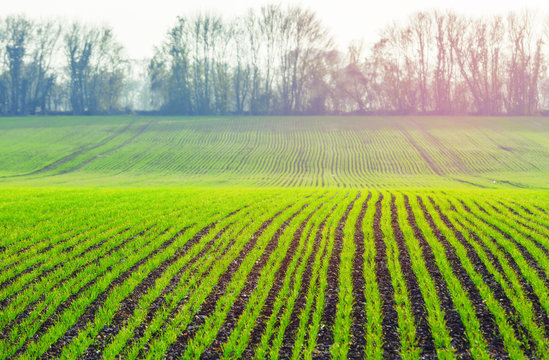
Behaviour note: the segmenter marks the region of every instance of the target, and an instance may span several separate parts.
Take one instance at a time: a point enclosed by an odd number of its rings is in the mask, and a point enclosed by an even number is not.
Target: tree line
[[[0,115],[21,115],[44,114],[55,112],[71,112],[76,114],[93,113],[107,113],[119,110],[120,100],[126,79],[125,64],[127,60],[122,57],[122,47],[114,38],[112,30],[107,27],[90,26],[75,22],[63,30],[61,22],[51,21],[34,21],[21,16],[10,16],[0,21]]]
[[[328,29],[313,11],[295,6],[266,5],[233,19],[225,19],[218,14],[206,13],[179,17],[156,48],[151,59],[141,62],[128,59],[110,27],[76,23],[67,25],[55,20],[38,21],[19,16],[9,16],[0,20],[0,115],[24,115],[58,113],[89,114],[104,114],[146,110],[173,115],[278,114],[430,114],[535,115],[549,105],[549,85],[544,41],[549,40],[549,25],[543,26],[531,12],[511,13],[506,16],[476,17],[437,11],[415,13],[405,23],[394,23],[383,29],[369,50],[361,43],[353,43],[344,51],[337,48]]]

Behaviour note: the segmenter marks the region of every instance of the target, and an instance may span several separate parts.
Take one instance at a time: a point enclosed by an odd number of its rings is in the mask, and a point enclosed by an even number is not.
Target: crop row
[[[2,209],[6,228],[15,230],[2,239],[2,267],[0,289],[0,353],[2,359],[61,358],[220,358],[391,358],[418,359],[423,357],[488,359],[510,357],[516,359],[549,358],[548,199],[532,195],[520,197],[502,192],[469,191],[379,191],[210,189],[160,190],[58,190],[18,190],[5,196],[8,201],[26,196],[26,203],[11,202],[19,211],[28,207],[30,218],[20,224],[18,216],[10,216],[7,204]],[[71,217],[71,224],[56,216]],[[42,211],[32,210],[40,203]]]
[[[520,119],[520,130],[506,119],[459,118],[367,117],[330,118],[326,117],[196,118],[120,118],[106,119],[75,119],[61,127],[56,118],[22,122],[6,120],[0,124],[0,143],[5,155],[0,161],[0,181],[20,186],[22,180],[41,185],[75,183],[86,185],[101,183],[144,184],[167,183],[180,185],[231,184],[242,186],[369,188],[383,186],[387,188],[404,187],[441,188],[461,186],[494,187],[523,187],[546,188],[548,145],[544,136],[544,119]],[[59,135],[51,135],[54,128]]]

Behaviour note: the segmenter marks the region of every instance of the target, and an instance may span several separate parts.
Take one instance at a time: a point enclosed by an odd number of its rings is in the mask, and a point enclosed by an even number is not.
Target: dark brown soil
[[[118,236],[130,230],[130,228],[129,227],[120,231],[113,236],[106,238],[91,246],[84,250],[85,251],[77,256],[81,256],[88,252],[98,248],[105,243],[110,240],[115,236]],[[70,252],[78,243],[69,246],[63,249],[62,252],[65,253]],[[60,244],[58,242],[56,245]]]
[[[508,225],[512,227],[519,233],[533,242],[539,249],[545,253],[545,255],[549,255],[549,250],[542,244],[538,242],[529,235],[524,233],[522,230],[517,227],[513,226],[511,221]],[[514,216],[512,221],[517,223],[534,232],[538,232],[536,230],[527,224],[526,224],[520,219],[524,219],[520,215],[515,212],[509,207]],[[496,206],[490,205],[495,212],[501,215],[501,211]],[[504,235],[508,235],[500,230],[499,232]],[[541,233],[540,235],[544,236],[546,233]]]
[[[498,202],[500,205],[506,208],[511,212],[517,217],[521,217],[519,218],[526,222],[530,221],[528,218],[516,212],[512,207],[508,206],[502,202]],[[530,215],[533,215],[530,210],[520,205],[519,205],[522,209]],[[549,226],[539,223],[537,225],[549,230]],[[527,227],[535,231],[537,230],[535,230],[523,222],[522,224]],[[540,235],[545,235],[545,233],[540,233]]]
[[[174,236],[163,243],[157,248],[133,265],[110,283],[108,287],[93,300],[87,307],[85,311],[66,333],[56,341],[41,357],[43,359],[49,359],[60,356],[62,349],[76,337],[77,337],[80,330],[85,328],[88,323],[94,321],[96,314],[112,291],[116,286],[120,285],[136,271],[142,265],[155,255],[162,251],[176,240],[180,236],[185,233],[188,228],[188,226],[180,231]],[[35,341],[53,325],[57,316],[71,305],[73,301],[77,298],[78,294],[74,294],[57,309],[55,314],[46,321],[32,338]]]
[[[523,205],[512,201],[510,201],[510,203],[516,206],[518,206],[524,211],[530,215],[534,215],[534,213],[529,209]]]
[[[397,208],[395,202],[395,196],[391,194],[391,222],[394,236],[399,248],[399,260],[402,272],[405,278],[412,309],[415,318],[416,328],[416,337],[418,346],[422,349],[422,356],[429,358],[436,356],[436,351],[427,318],[427,314],[425,306],[425,302],[420,290],[415,273],[413,271],[407,246],[405,243],[404,236],[398,224],[398,219]]]
[[[320,224],[315,235],[313,251],[308,260],[307,267],[304,273],[300,290],[296,299],[290,321],[286,330],[285,331],[281,348],[279,352],[279,356],[284,359],[290,358],[292,353],[295,340],[295,335],[299,327],[300,322],[299,317],[305,306],[307,300],[306,296],[309,290],[312,273],[312,267],[317,253],[320,247],[323,232],[327,219],[331,216],[337,205],[334,205],[329,213]],[[326,246],[324,246],[324,253],[325,255]]]
[[[456,355],[460,358],[470,358],[469,345],[466,335],[465,328],[453,302],[445,280],[436,265],[434,254],[418,226],[407,196],[405,194],[404,201],[408,216],[408,221],[414,232],[416,238],[420,243],[427,268],[428,271],[435,284],[435,289],[445,315],[446,325],[452,339],[452,346],[456,351]],[[436,234],[440,241],[440,234],[437,230]],[[430,222],[431,228],[435,230],[432,223]]]
[[[390,214],[392,232],[399,250],[399,261],[406,284],[416,327],[417,343],[422,352],[421,358],[433,359],[437,357],[424,300],[411,261],[397,211],[405,211],[436,291],[457,358],[471,359],[471,350],[464,324],[450,293],[447,281],[436,264],[434,251],[419,227],[425,219],[437,242],[442,245],[453,272],[471,302],[489,353],[496,359],[510,358],[494,317],[452,245],[440,230],[447,227],[467,252],[466,256],[505,312],[509,323],[527,358],[536,358],[537,349],[513,304],[503,289],[502,284],[512,285],[498,258],[475,233],[474,222],[480,220],[494,230],[492,235],[503,241],[503,237],[513,243],[549,289],[549,282],[541,265],[523,245],[502,230],[500,223],[490,224],[491,216],[500,211],[512,217],[515,224],[548,256],[549,251],[531,238],[519,223],[543,236],[541,227],[532,227],[527,215],[522,216],[506,203],[468,201],[470,208],[460,200],[466,211],[457,216],[452,205],[445,214],[431,196],[416,197],[421,209],[413,213],[408,196],[404,195],[404,209],[397,208],[394,195],[390,195]],[[216,359],[222,357],[222,348],[234,331],[258,285],[262,272],[281,244],[281,236],[293,220],[297,228],[283,241],[287,250],[280,257],[280,265],[274,274],[274,281],[264,289],[265,303],[256,309],[259,314],[249,325],[249,338],[241,358],[250,359],[256,357],[255,348],[264,334],[267,322],[275,320],[275,327],[280,326],[279,319],[284,311],[291,312],[290,322],[284,332],[279,358],[288,360],[294,350],[295,337],[311,286],[315,259],[319,254],[327,266],[327,285],[324,293],[325,301],[314,304],[311,311],[322,310],[321,326],[316,340],[316,347],[312,355],[314,359],[329,359],[334,342],[334,325],[339,297],[339,276],[344,230],[350,212],[360,197],[360,193],[355,199],[345,198],[343,216],[334,222],[335,230],[331,252],[321,245],[326,222],[337,206],[305,234],[304,230],[314,214],[321,209],[323,217],[328,210],[323,203],[309,213],[299,225],[295,219],[308,205],[287,213],[282,224],[270,239],[264,239],[265,250],[256,255],[241,291],[237,293],[215,338],[200,359]],[[195,253],[166,283],[160,294],[149,306],[147,315],[126,345],[130,346],[142,336],[159,311],[165,307],[167,296],[197,270],[206,276],[222,265],[222,274],[216,283],[208,284],[209,292],[190,322],[164,354],[165,359],[179,359],[227,293],[227,288],[264,233],[289,206],[264,222],[258,221],[253,225],[255,232],[246,243],[240,241],[242,233],[221,238],[234,224],[233,220],[202,246],[200,242],[220,221],[213,222],[199,231],[147,274],[120,304],[111,322],[99,330],[92,343],[79,359],[101,359],[104,350],[124,327],[136,310],[142,297],[149,293],[168,268],[191,250]],[[375,203],[373,226],[376,274],[382,305],[383,356],[388,359],[400,359],[401,351],[394,291],[387,265],[387,250],[381,224],[383,195]],[[348,359],[363,359],[366,344],[365,331],[367,323],[364,270],[365,239],[362,227],[368,206],[374,206],[369,195],[362,205],[357,221],[353,224],[355,252],[352,264],[353,303]],[[164,250],[189,228],[185,228],[133,263],[87,306],[83,313],[75,322],[40,358],[47,359],[60,357],[64,347],[71,343],[96,317],[108,296],[134,273],[145,266],[155,255]],[[531,303],[535,321],[549,339],[549,318],[531,284],[527,281],[513,256],[494,240],[496,246],[515,273],[525,294],[525,300]],[[14,357],[22,355],[33,341],[38,341],[45,334],[85,291],[94,285],[99,276],[79,288],[58,306],[16,353]],[[275,313],[273,307],[279,296],[290,265],[293,260],[305,268],[294,305],[285,304]],[[27,304],[24,311],[0,331],[0,341],[8,339],[14,328],[30,315],[45,297]],[[103,240],[79,251],[78,257],[103,246],[113,247],[100,258],[91,260],[88,264],[96,262],[152,229],[148,228],[115,246]],[[311,254],[306,254],[307,244],[299,249],[299,241],[305,237],[313,242]],[[181,300],[169,316],[173,318],[189,298],[181,296]],[[43,278],[60,267],[52,264],[36,278]],[[474,249],[478,245],[485,251],[487,258],[485,263]],[[157,337],[171,324],[168,319],[152,337]],[[201,259],[211,255],[214,260],[209,266],[201,265]],[[142,357],[151,347],[147,343],[137,357]],[[81,268],[68,274],[67,279],[79,275]],[[42,264],[36,264],[16,276],[32,271]],[[442,221],[440,227],[433,221],[436,213]],[[425,204],[433,204],[434,211],[430,214]],[[11,297],[0,302],[0,308],[11,301]],[[202,274],[197,286],[204,286]],[[222,220],[242,210],[248,206],[229,214]],[[63,281],[53,285],[54,289],[62,285]],[[74,250],[69,245],[63,252]],[[457,229],[464,226],[463,234]],[[489,271],[487,265],[495,267]]]
[[[29,273],[34,270],[38,267],[43,265],[45,261],[40,261],[26,268],[26,269],[0,284],[0,290],[4,288],[14,282],[20,277],[25,274]],[[29,286],[37,282],[42,278],[53,271],[59,268],[63,264],[59,263],[50,268],[45,270],[34,278],[32,280],[28,285]],[[93,245],[88,248],[84,249],[82,253],[75,256],[78,257],[82,257],[87,253],[99,247],[111,238],[102,240],[98,243]],[[52,249],[54,246],[51,244],[38,252],[40,255]],[[21,261],[19,260],[5,268],[5,270],[12,268]],[[62,252],[68,252],[76,245],[72,245],[62,250]],[[56,246],[71,239],[69,238],[60,241],[55,244]],[[126,228],[115,235],[119,235],[130,229]],[[19,253],[31,247],[32,245],[17,252]],[[6,305],[0,304],[0,308]],[[7,300],[4,298],[3,302]],[[16,292],[13,296],[17,295]]]
[[[283,284],[287,269],[295,254],[305,227],[311,218],[322,205],[319,205],[315,210],[311,212],[303,222],[299,226],[297,230],[294,234],[288,250],[284,256],[280,266],[275,275],[275,279],[269,292],[266,301],[250,337],[249,345],[258,343],[265,328],[265,324],[272,314],[274,303]],[[259,278],[258,276],[253,284],[248,283],[244,290],[241,293],[229,312],[223,325],[217,334],[216,338],[200,357],[210,359],[219,358],[222,354],[220,350],[223,344],[227,342],[239,319],[246,307],[252,293],[256,289]],[[244,354],[245,358],[252,358],[251,348],[249,352]]]
[[[384,358],[389,359],[396,359],[400,358],[399,352],[401,346],[398,331],[398,316],[396,310],[396,306],[391,278],[387,265],[387,252],[381,225],[382,205],[383,195],[381,195],[376,203],[376,212],[374,216],[374,222],[373,226],[374,232],[376,252],[375,260],[377,281],[379,285],[379,289],[382,302],[382,312],[383,346]]]
[[[219,221],[217,221],[202,229],[181,247],[177,249],[173,256],[168,258],[158,267],[149,273],[136,287],[129,296],[120,303],[119,308],[115,314],[111,323],[103,328],[95,338],[94,344],[90,346],[82,356],[85,359],[100,359],[105,348],[121,329],[137,307],[142,296],[146,294],[150,288],[154,286],[157,279],[161,277],[169,266],[179,259],[192,247],[199,243],[200,239],[211,231]],[[183,271],[202,257],[213,245],[234,223],[231,223],[222,229],[202,248],[200,252],[182,267]],[[226,216],[226,218],[233,215],[239,211],[235,211]]]
[[[484,219],[476,216],[473,213],[469,208],[465,207],[468,212],[487,225],[495,230],[508,240],[512,242],[516,246],[528,263],[538,274],[540,278],[544,280],[546,286],[549,288],[549,280],[546,275],[544,269],[540,266],[532,255],[525,246],[521,244],[510,235],[505,232],[495,225],[490,223]],[[540,244],[533,242],[539,249],[545,250],[546,255],[548,250],[540,246]],[[475,204],[481,211],[486,212],[481,206],[475,203]]]
[[[40,298],[28,304],[22,312],[9,324],[0,332],[0,339],[7,338],[10,333],[12,328],[30,315],[38,303],[44,301],[45,297],[43,294]],[[97,279],[96,277],[87,283],[74,294],[72,294],[69,298],[59,305],[53,315],[59,314],[71,304],[74,299],[91,286],[96,283]],[[131,237],[126,239],[121,243],[109,250],[102,258],[107,257],[115,251],[116,251],[129,242],[141,236],[154,227],[152,226]],[[87,263],[75,270],[65,278],[65,280],[56,284],[52,289],[53,291],[63,285],[66,280],[78,275],[81,271],[85,270],[85,266],[93,262],[97,262],[101,259],[97,258]],[[58,264],[42,273],[28,285],[38,282],[42,277],[46,276],[57,268],[62,264]],[[10,300],[23,290],[21,290],[4,300],[7,301],[12,301]],[[80,257],[83,253],[79,255]]]
[[[265,230],[273,221],[274,217],[261,224],[261,228],[256,232],[240,252],[236,260],[230,263],[228,268],[221,276],[218,282],[214,287],[198,311],[194,316],[192,321],[176,340],[175,342],[171,344],[165,355],[167,359],[174,359],[178,358],[182,355],[186,348],[188,341],[193,338],[196,333],[204,323],[207,317],[211,315],[215,309],[218,300],[224,295],[226,286],[230,283],[235,272],[239,269],[240,265],[244,259],[256,245],[258,239]],[[255,282],[260,272],[267,260],[278,244],[278,239],[291,220],[299,214],[308,205],[306,205],[290,216],[276,232],[267,245],[263,253],[255,263],[251,271],[248,275],[246,283]],[[282,213],[280,212],[275,217]]]
[[[327,275],[327,285],[325,291],[325,301],[320,330],[317,338],[317,342],[313,358],[316,359],[323,359],[330,358],[330,351],[333,344],[333,329],[337,307],[339,292],[339,272],[340,256],[343,246],[343,230],[349,214],[356,200],[360,197],[360,192],[355,199],[351,201],[339,222],[335,232],[333,249],[330,257]]]
[[[134,331],[134,336],[128,340],[125,346],[130,347],[134,341],[142,337],[151,321],[153,320],[159,310],[166,305],[166,296],[176,288],[180,282],[183,274],[187,268],[187,266],[183,266],[172,278],[167,286],[163,289],[161,293],[151,304],[148,309],[147,315],[145,316],[144,320]],[[226,254],[232,247],[235,243],[235,239],[246,229],[243,227],[238,234],[237,234],[231,239],[226,247],[216,258],[217,261],[221,261]],[[207,277],[213,266],[213,264],[203,273],[203,277]],[[201,258],[195,257],[197,261]],[[179,304],[182,305],[183,301]]]
[[[544,235],[544,233],[538,233],[540,232],[525,222],[525,219],[518,213],[513,209],[504,205],[500,202],[500,205],[507,209],[513,216],[513,221],[523,227],[528,229],[528,230],[538,234],[539,235]],[[494,211],[500,214],[502,214],[501,209],[492,204],[488,204],[493,210]],[[529,235],[524,234],[525,237],[526,236],[526,237],[534,241],[536,241]],[[543,246],[540,244],[538,244],[538,246]],[[522,231],[517,229],[519,231],[523,232]]]
[[[533,207],[537,209],[539,211],[545,214],[549,214],[547,213],[549,212],[544,209],[540,207],[534,205]],[[527,210],[527,211],[531,212],[528,210]]]
[[[72,278],[83,271],[87,265],[95,262],[96,263],[101,259],[109,256],[115,251],[116,251],[129,242],[153,228],[155,226],[151,226],[134,236],[127,238],[121,243],[109,250],[101,257],[91,260],[72,272],[61,282],[55,285],[52,289],[55,289],[62,285],[67,280]],[[64,263],[60,262],[50,268],[44,270],[34,278],[21,289],[0,302],[0,308],[8,305],[14,297],[15,297],[30,286],[38,282],[61,267]],[[0,286],[0,290],[4,286],[9,285],[22,275],[31,272],[37,267],[41,266],[44,262],[39,262],[21,272]],[[23,311],[22,318],[28,317],[25,315],[31,312],[37,302],[43,301],[43,299],[39,299],[27,305],[26,309]],[[84,249],[84,251],[74,257],[74,260],[85,255],[90,251],[99,247],[99,244],[96,244],[91,247]],[[130,229],[125,229],[116,235],[119,235]],[[104,244],[110,238],[102,241],[99,243]]]
[[[455,234],[458,239],[468,250],[468,256],[475,265],[475,269],[481,273],[485,281],[494,293],[509,316],[511,322],[515,328],[515,332],[520,340],[522,334],[526,334],[526,331],[517,323],[515,311],[507,296],[502,294],[503,290],[500,284],[496,282],[492,275],[488,274],[478,255],[472,246],[464,239],[462,234],[458,231],[453,226],[445,215],[441,213],[440,209],[435,204],[435,208],[445,223]],[[513,257],[500,245],[496,244],[501,252],[503,252],[508,263],[513,269],[518,278],[529,301],[532,303],[534,312],[539,324],[545,329],[545,333],[549,338],[549,319],[532,287],[529,283],[523,276]],[[472,231],[471,235],[477,244],[481,245],[490,259],[490,261],[507,282],[509,282],[499,261],[484,244],[480,238]],[[468,227],[456,218],[457,223],[466,228]],[[523,338],[523,342],[526,343],[527,338]]]
[[[352,315],[353,323],[351,326],[351,342],[348,354],[349,358],[360,359],[364,358],[364,349],[366,344],[365,333],[365,326],[367,321],[366,308],[366,299],[364,293],[365,284],[364,273],[364,234],[362,230],[363,226],[363,221],[367,207],[372,195],[370,192],[361,207],[361,210],[355,225],[355,233],[354,237],[355,247],[355,254],[353,262],[353,295],[354,299]]]
[[[454,249],[436,227],[430,215],[424,205],[422,199],[418,196],[418,201],[427,220],[435,233],[446,249],[446,255],[452,266],[452,270],[468,294],[480,323],[480,329],[487,344],[488,350],[498,358],[508,358],[509,356],[505,349],[499,329],[495,323],[495,319],[493,315],[487,307],[476,286],[463,267]],[[502,289],[488,271],[473,248],[442,212],[433,199],[429,197],[430,201],[444,223],[455,235],[468,251],[468,257],[475,266],[475,270],[481,274],[486,284],[490,286],[492,290],[507,311],[511,312],[512,308],[509,300],[505,295]]]

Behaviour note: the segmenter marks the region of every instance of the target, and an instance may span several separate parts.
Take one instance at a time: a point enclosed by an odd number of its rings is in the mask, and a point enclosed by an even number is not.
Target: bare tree
[[[324,51],[332,49],[332,41],[326,29],[323,25],[317,18],[314,12],[297,7],[293,7],[288,9],[283,21],[281,31],[282,35],[281,50],[281,79],[280,83],[283,108],[283,112],[287,114],[306,111],[306,102],[304,101],[307,81],[313,71],[315,58],[313,55],[317,54],[320,49]]]
[[[248,45],[244,52],[249,58],[250,83],[249,98],[249,110],[251,114],[258,114],[261,108],[260,99],[262,85],[261,72],[261,61],[262,57],[260,51],[262,50],[264,42],[262,40],[259,24],[259,18],[255,11],[250,9],[241,23],[243,24],[243,43]],[[239,92],[244,87],[241,86],[238,91]],[[238,58],[241,59],[242,57],[239,53]],[[235,39],[239,39],[238,35]]]
[[[90,63],[93,50],[99,36],[96,31],[84,27],[78,23],[74,23],[65,37],[66,54],[68,59],[70,82],[70,92],[71,106],[74,113],[81,114],[88,110],[87,104],[89,81],[91,69]]]
[[[356,43],[350,45],[348,49],[348,60],[346,65],[337,70],[337,79],[335,85],[338,93],[341,98],[347,98],[352,104],[351,108],[348,108],[347,111],[363,113],[370,110],[372,105],[371,100],[372,96],[371,81],[368,77],[367,68],[364,54],[363,43]]]
[[[412,45],[416,48],[417,56],[416,62],[418,67],[417,72],[419,89],[420,107],[421,112],[426,113],[430,104],[428,83],[430,74],[430,53],[433,42],[432,35],[432,21],[430,15],[426,13],[420,12],[415,15],[412,19],[409,30],[406,30],[410,33]]]
[[[537,112],[539,97],[539,85],[540,79],[545,71],[545,67],[543,61],[542,46],[543,42],[541,36],[536,34],[533,29],[533,14],[529,12],[524,12],[519,15],[513,13],[509,15],[507,21],[510,52],[510,58],[508,62],[508,68],[506,105],[508,113],[519,115],[531,115]]]
[[[549,76],[548,78],[545,73],[543,79],[540,85],[541,107],[544,109],[549,109]],[[549,41],[549,15],[547,15],[544,22],[543,27],[543,36],[544,44],[546,45],[545,50]],[[544,66],[547,70],[547,62],[546,60]]]
[[[247,18],[242,19],[237,19],[232,25],[230,29],[232,36],[232,44],[234,49],[235,63],[233,78],[235,112],[241,114],[245,112],[245,107],[253,87],[253,77],[257,77],[259,70],[257,66],[254,66],[254,57],[249,55],[253,55],[253,47],[258,43],[253,36],[248,43],[247,27],[251,25],[246,23]]]
[[[132,75],[131,84],[125,80],[132,67],[124,57],[122,48],[109,28],[74,23],[63,33],[59,22],[30,20],[18,15],[0,20],[0,114],[23,114],[46,113],[52,109],[77,113],[105,113],[118,111],[138,98],[136,87],[151,101],[149,107],[174,114],[292,114],[344,112],[367,112],[463,114],[467,113],[535,115],[549,100],[546,72],[545,45],[549,39],[549,19],[544,32],[533,13],[510,14],[506,17],[476,17],[436,12],[418,12],[403,23],[395,23],[385,28],[367,55],[360,46],[351,46],[345,54],[335,51],[329,33],[313,11],[294,6],[267,5],[226,23],[220,15],[204,13],[178,19],[141,73]],[[66,75],[60,72],[53,60],[63,49],[66,61]],[[146,81],[137,81],[136,77],[142,76],[146,67]]]
[[[24,80],[24,61],[28,51],[29,42],[33,29],[33,24],[26,18],[19,16],[12,16],[5,19],[5,39],[6,59],[9,75],[7,83],[9,98],[9,113],[16,114],[22,113],[25,107],[25,95],[27,83]]]
[[[436,12],[434,13],[435,33],[436,55],[436,61],[434,77],[434,109],[436,113],[443,114],[449,114],[453,112],[452,101],[452,79],[454,68],[454,60],[448,37],[448,28],[450,28],[455,20],[455,15],[451,14],[443,14]]]
[[[53,64],[58,42],[61,35],[61,25],[50,20],[45,22],[37,23],[34,27],[30,57],[30,61],[27,67],[27,76],[29,85],[28,90],[27,112],[32,114],[36,113],[38,109],[43,113],[48,112],[49,97],[54,85],[56,76]]]
[[[68,71],[70,79],[70,99],[73,112],[78,114],[111,111],[116,109],[123,85],[124,75],[123,67],[122,48],[115,40],[111,29],[105,27],[101,28],[83,25],[79,23],[73,23],[65,37],[65,47],[68,65]]]
[[[496,114],[501,112],[502,85],[499,68],[503,33],[502,19],[496,16],[490,21],[483,19],[470,20],[462,17],[454,22],[454,26],[449,34],[452,50],[460,71],[460,75],[466,84],[473,101],[475,111],[480,114]]]
[[[278,54],[281,50],[282,38],[282,30],[285,26],[283,22],[285,16],[280,5],[268,5],[261,7],[258,24],[263,44],[263,59],[261,67],[263,71],[263,81],[264,85],[261,97],[262,98],[260,112],[268,113],[272,111],[274,97],[273,85],[278,59]]]
[[[32,21],[22,16],[11,16],[0,22],[0,43],[4,52],[4,65],[5,73],[2,75],[3,70],[0,66],[0,112],[14,114],[33,114],[39,111],[43,113],[47,111],[48,97],[53,85],[55,77],[51,66],[53,55],[56,49],[56,44],[60,34],[60,26],[52,22],[38,22]]]
[[[148,69],[151,82],[151,88],[155,94],[159,94],[165,110],[169,113],[189,114],[193,113],[191,80],[190,45],[191,38],[189,28],[189,21],[182,17],[178,17],[176,25],[168,31],[167,39],[163,46],[156,49],[155,54],[149,65]]]
[[[417,64],[414,60],[414,52],[412,44],[411,32],[409,28],[401,28],[394,24],[383,30],[381,39],[375,44],[372,52],[373,64],[376,74],[376,78],[380,85],[378,90],[382,99],[381,104],[382,110],[402,114],[414,112],[417,110],[418,98]]]

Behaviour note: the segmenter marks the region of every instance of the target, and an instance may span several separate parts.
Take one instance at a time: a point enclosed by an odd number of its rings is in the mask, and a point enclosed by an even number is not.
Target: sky
[[[414,12],[434,9],[449,10],[471,15],[504,14],[510,11],[521,11],[527,8],[549,17],[549,0],[398,0],[301,0],[297,1],[285,0],[280,1],[254,0],[182,0],[178,1],[162,0],[31,0],[0,0],[0,17],[12,14],[24,14],[31,18],[60,18],[67,21],[78,20],[90,23],[111,25],[117,38],[124,46],[129,57],[138,59],[152,57],[154,46],[160,44],[169,28],[173,26],[178,15],[190,15],[203,11],[215,11],[228,19],[244,13],[250,8],[257,8],[264,4],[276,3],[297,5],[314,10],[330,31],[337,45],[343,50],[351,41],[362,40],[368,46],[376,40],[381,29],[394,21],[404,21]]]

